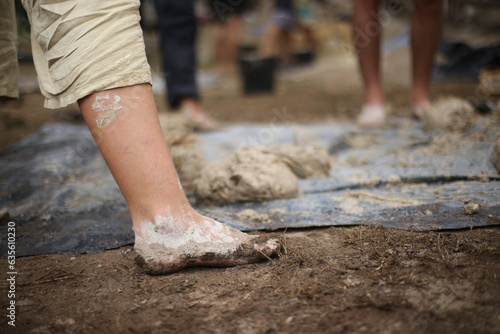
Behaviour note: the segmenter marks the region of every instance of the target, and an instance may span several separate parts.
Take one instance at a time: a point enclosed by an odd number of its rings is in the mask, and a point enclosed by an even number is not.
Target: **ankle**
[[[186,107],[192,108],[195,109],[200,109],[200,106],[198,100],[194,99],[194,98],[189,96],[185,96],[180,99],[179,104],[181,108]]]
[[[428,95],[428,94],[416,92],[413,92],[410,96],[410,103],[411,107],[417,108],[420,107],[420,108],[427,107],[431,105],[431,101],[429,96]]]
[[[366,94],[365,99],[364,105],[373,106],[382,106],[385,104],[385,100],[383,95],[379,92],[374,92],[376,93],[370,93]]]
[[[143,237],[144,227],[161,229],[163,233],[179,233],[189,228],[189,226],[197,220],[198,213],[188,204],[172,206],[165,205],[160,208],[150,208],[143,210],[130,210],[131,212],[134,229],[136,236]]]

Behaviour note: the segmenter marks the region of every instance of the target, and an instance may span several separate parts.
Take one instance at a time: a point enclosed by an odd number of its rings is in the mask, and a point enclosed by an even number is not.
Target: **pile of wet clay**
[[[182,114],[168,113],[163,112],[158,114],[162,131],[170,152],[182,186],[185,191],[189,193],[193,192],[195,188],[195,183],[199,177],[201,171],[206,164],[206,161],[202,151],[196,143],[196,139],[192,134],[193,128],[191,124],[186,120]]]
[[[498,122],[500,119],[500,101],[493,112],[493,116],[486,119],[478,117],[473,106],[469,101],[455,97],[447,97],[441,98],[431,106],[424,109],[422,117],[423,127],[426,131],[433,131],[431,132],[441,131],[441,134],[436,134],[435,140],[440,136],[444,136],[447,141],[455,141],[455,144],[461,144],[466,141],[469,137],[473,136],[475,140],[483,141],[492,139],[488,136],[487,131],[482,131],[487,128],[492,124],[480,124],[483,123]],[[493,163],[500,174],[500,136],[494,139],[493,158]],[[457,138],[452,136],[454,133],[462,137]],[[444,149],[446,145],[440,147]]]
[[[428,131],[444,130],[452,132],[464,132],[470,129],[473,124],[474,124],[476,117],[473,106],[466,100],[455,97],[442,97],[431,106],[424,108],[422,118],[424,129]]]
[[[182,186],[185,192],[194,193],[197,203],[219,205],[238,202],[271,200],[297,197],[299,193],[298,188],[298,178],[316,178],[328,176],[331,168],[330,157],[327,150],[319,146],[297,146],[291,145],[275,146],[251,146],[245,147],[233,153],[224,160],[207,164],[202,151],[196,142],[196,137],[192,135],[192,126],[180,115],[169,113],[159,113],[160,123]]]
[[[331,167],[329,154],[326,149],[318,146],[309,146],[305,147],[288,145],[278,147],[264,146],[253,146],[245,147],[233,153],[224,160],[211,163],[203,169],[195,188],[195,196],[198,203],[203,204],[220,205],[237,202],[271,200],[297,197],[299,193],[298,188],[298,178],[312,178],[328,176]]]

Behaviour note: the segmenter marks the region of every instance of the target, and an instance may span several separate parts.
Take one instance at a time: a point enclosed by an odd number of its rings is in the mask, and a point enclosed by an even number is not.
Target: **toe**
[[[278,255],[281,250],[283,249],[283,245],[281,241],[279,239],[273,238],[266,238],[263,240],[258,240],[260,241],[254,244],[254,249],[262,255],[264,255],[260,257],[265,258],[272,257]],[[262,239],[262,236],[261,238],[258,239]]]

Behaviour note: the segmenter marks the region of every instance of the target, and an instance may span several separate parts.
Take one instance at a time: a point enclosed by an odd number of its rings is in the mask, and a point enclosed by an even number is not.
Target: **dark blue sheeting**
[[[130,216],[124,199],[105,163],[90,133],[85,126],[60,124],[43,126],[39,131],[17,143],[4,152],[0,160],[0,209],[8,209],[10,220],[16,222],[16,254],[20,256],[56,253],[93,253],[133,243],[134,237]],[[0,235],[5,241],[6,220],[3,220]],[[0,253],[4,257],[7,249],[2,245]]]
[[[499,202],[500,182],[472,182],[456,182],[445,184],[422,184],[416,187],[412,185],[408,188],[379,187],[368,189],[359,188],[308,194],[303,194],[300,198],[265,202],[242,203],[218,207],[204,207],[200,210],[211,217],[241,230],[274,230],[284,228],[317,227],[322,226],[344,226],[364,224],[371,225],[381,225],[405,229],[426,230],[458,229],[474,226],[500,225],[500,206]],[[261,215],[265,213],[270,221],[264,222],[257,221],[249,222],[238,218],[238,213],[250,208]],[[466,215],[463,208],[466,203],[477,203],[481,205],[478,214]],[[355,210],[347,210],[341,205],[348,198],[356,200]]]
[[[205,214],[242,230],[252,230],[342,225],[375,224],[407,229],[428,230],[455,229],[499,224],[500,177],[491,162],[493,142],[486,141],[473,142],[441,155],[420,154],[420,150],[428,146],[432,139],[431,135],[422,132],[418,123],[408,128],[366,133],[357,132],[351,123],[337,123],[302,125],[276,122],[262,125],[236,125],[219,132],[198,135],[199,143],[209,161],[220,160],[244,144],[278,145],[294,143],[300,145],[317,144],[329,148],[335,159],[329,178],[299,181],[300,198],[257,203],[243,203],[219,207],[197,207]],[[8,220],[16,222],[16,255],[21,256],[43,254],[92,253],[133,243],[134,239],[130,217],[123,197],[102,158],[87,128],[83,125],[47,124],[37,132],[12,146],[0,158],[0,211],[8,211],[10,219],[3,217],[0,228],[0,256],[6,256],[6,227]],[[366,135],[373,136],[373,142],[365,147],[354,148],[349,146],[347,138]],[[238,213],[249,208],[267,217],[263,222],[238,219]],[[465,215],[462,208],[467,201],[482,205],[477,215]],[[345,201],[355,202],[354,210],[345,209]]]

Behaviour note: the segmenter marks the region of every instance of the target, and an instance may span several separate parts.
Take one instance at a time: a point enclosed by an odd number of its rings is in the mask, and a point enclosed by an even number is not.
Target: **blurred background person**
[[[293,64],[295,60],[293,56],[292,33],[295,30],[300,31],[304,36],[307,49],[314,54],[318,51],[317,42],[312,26],[314,19],[312,1],[308,0],[274,0],[274,7],[271,12],[270,19],[270,24],[259,48],[259,52],[263,57],[278,56],[281,65],[285,66]]]
[[[194,126],[195,130],[208,131],[220,128],[220,123],[207,114],[200,105],[200,95],[196,80],[196,74],[197,70],[195,41],[197,28],[194,9],[194,0],[181,1],[171,0],[154,0],[158,19],[158,30],[160,34],[160,42],[164,75],[167,87],[167,101],[170,107],[183,113],[188,121]]]
[[[212,13],[212,20],[215,24],[214,31],[215,48],[214,52],[215,68],[217,73],[222,75],[234,72],[235,70],[238,56],[243,25],[243,14],[252,8],[252,0],[246,0],[235,1],[227,0],[219,0],[217,1],[207,0],[207,5],[210,9]]]
[[[381,83],[380,59],[381,27],[378,15],[380,0],[354,0],[353,17],[353,37],[355,49],[358,56],[359,66],[363,83],[364,95],[364,104],[361,112],[357,119],[359,125],[365,127],[383,127],[386,122],[387,113],[385,107],[385,99]],[[433,67],[434,67],[434,58],[440,42],[443,22],[443,0],[414,0],[414,11],[411,23],[411,35],[412,79],[410,95],[410,112],[417,117],[421,116],[424,109],[431,106],[431,102],[429,92]]]

